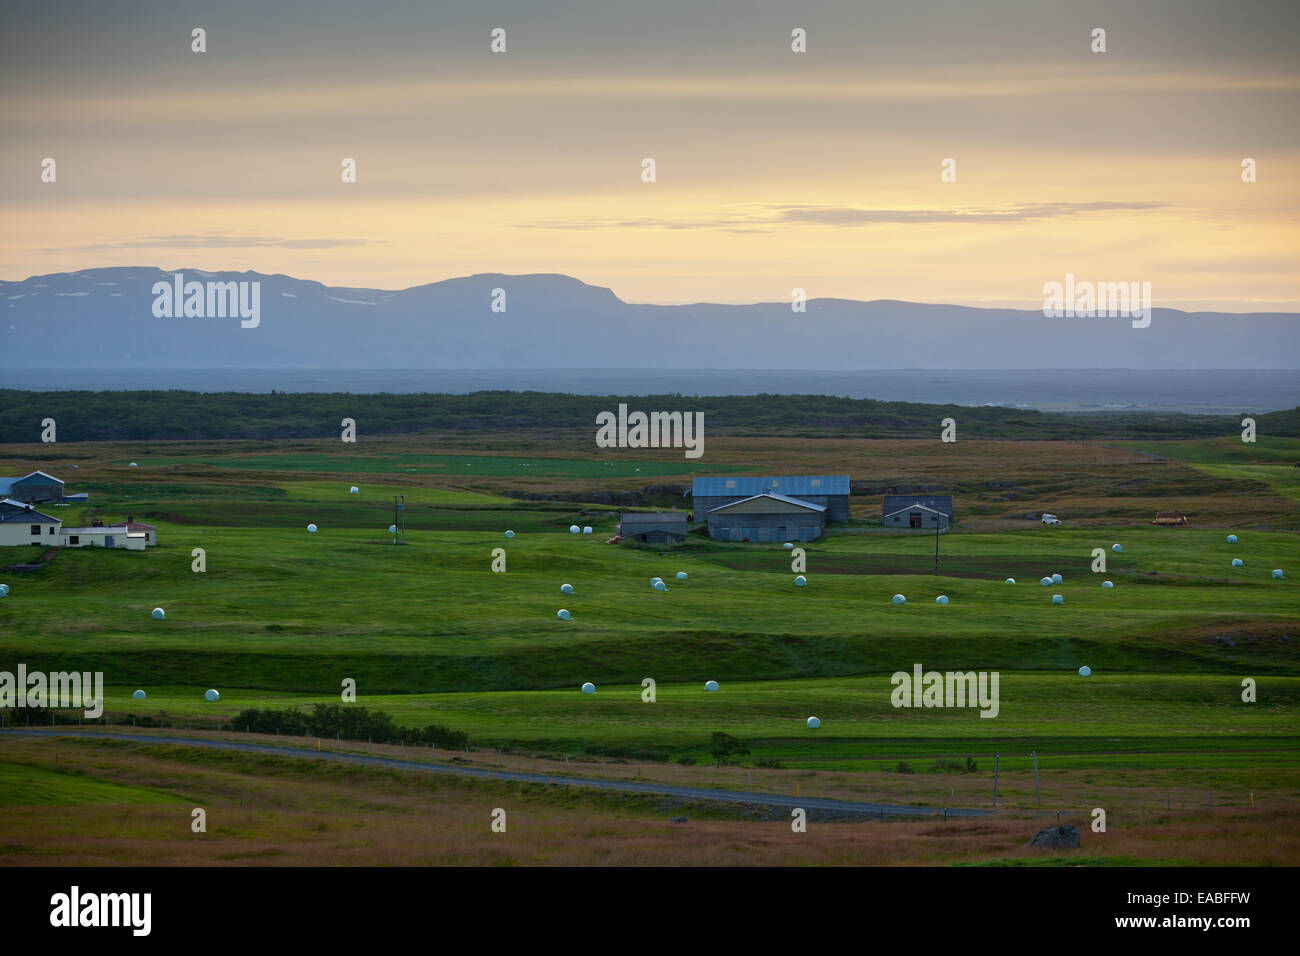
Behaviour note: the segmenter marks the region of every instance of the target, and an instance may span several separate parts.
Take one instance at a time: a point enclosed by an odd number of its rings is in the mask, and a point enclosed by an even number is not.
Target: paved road
[[[908,806],[742,791],[688,787],[662,783],[561,776],[403,760],[396,758],[316,750],[298,747],[184,737],[88,731],[4,729],[0,733],[41,737],[83,737],[190,746],[349,762],[421,772],[625,792],[669,795],[693,800],[821,810],[860,815],[903,815],[924,816],[947,813],[952,816],[981,816],[991,814],[990,810]]]

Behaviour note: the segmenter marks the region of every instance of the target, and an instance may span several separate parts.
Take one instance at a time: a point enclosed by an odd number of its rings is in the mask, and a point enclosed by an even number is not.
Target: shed
[[[633,512],[626,512],[620,515],[618,534],[624,538],[643,543],[681,543],[685,538],[687,531],[686,514],[681,512],[657,512],[653,513]]]
[[[48,502],[62,502],[64,495],[64,482],[40,470],[18,477],[0,477],[0,497],[29,504]]]
[[[949,525],[949,515],[941,511],[921,504],[914,504],[884,515],[882,520],[885,527],[891,527],[917,529],[933,529],[938,527],[942,530],[947,530]]]
[[[764,494],[784,496],[823,506],[825,519],[848,523],[850,519],[849,505],[850,479],[848,475],[827,475],[823,476],[711,476],[694,478],[690,493],[696,515],[706,515],[720,506]]]
[[[883,497],[881,517],[886,518],[892,514],[909,508],[915,505],[921,505],[929,509],[941,512],[950,520],[954,519],[953,495],[915,494],[887,494]]]

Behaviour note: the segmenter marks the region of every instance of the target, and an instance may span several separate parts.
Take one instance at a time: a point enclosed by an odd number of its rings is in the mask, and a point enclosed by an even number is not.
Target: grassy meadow
[[[1073,806],[1090,788],[1153,810],[1203,805],[1278,806],[1300,798],[1300,548],[1291,439],[1274,439],[1241,457],[1228,439],[1138,443],[923,441],[716,439],[707,468],[665,452],[602,461],[579,436],[513,441],[496,437],[500,453],[460,453],[450,439],[384,439],[352,447],[318,441],[60,444],[64,459],[35,459],[41,448],[9,446],[0,471],[40,467],[91,493],[91,505],[57,508],[66,525],[128,516],[158,525],[159,546],[142,553],[82,549],[51,554],[38,572],[0,573],[12,592],[0,601],[0,669],[104,671],[109,715],[226,732],[240,710],[337,703],[344,679],[356,681],[357,702],[412,727],[435,723],[469,734],[472,760],[580,761],[586,772],[636,773],[707,785],[720,773],[742,788],[810,786],[861,799],[864,792],[932,805],[989,806],[993,754],[999,754],[1003,807]],[[641,507],[692,507],[680,493],[692,473],[850,473],[854,521],[805,546],[807,587],[795,587],[791,553],[774,544],[718,543],[696,534],[675,548],[608,544],[620,509],[600,496],[638,494]],[[923,669],[1000,672],[999,716],[981,719],[978,709],[893,708],[891,673]],[[935,536],[880,529],[880,495],[916,485],[955,492],[958,524],[939,540],[939,575],[934,575]],[[61,792],[52,781],[0,762],[0,790],[42,805]],[[712,733],[731,733],[750,748],[734,767],[708,768]],[[406,545],[392,543],[393,495],[405,495]],[[1188,513],[1188,528],[1150,526],[1155,510]],[[85,743],[62,741],[41,752],[89,752]],[[979,767],[961,774],[941,762],[969,756]],[[1241,701],[1243,678],[1257,681],[1257,703]],[[1030,751],[1038,753],[1042,793],[1034,791]],[[1043,510],[1063,516],[1059,528],[1033,520]],[[67,792],[67,801],[94,803],[104,794]],[[642,701],[643,678],[656,681],[655,703]],[[1064,583],[1044,588],[1038,578],[1057,572]],[[194,549],[203,549],[206,571],[194,572]],[[569,525],[592,525],[593,535],[570,535]],[[1105,572],[1092,571],[1096,548],[1104,553]],[[653,575],[667,580],[666,594],[650,589]],[[503,548],[506,572],[491,570]],[[20,745],[0,737],[0,754]]]

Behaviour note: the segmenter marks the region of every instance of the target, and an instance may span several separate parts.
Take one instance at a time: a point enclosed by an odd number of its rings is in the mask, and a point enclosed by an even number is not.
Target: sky
[[[788,2],[721,0],[477,2],[45,2],[6,9],[0,55],[0,279],[121,265],[285,273],[338,286],[401,288],[474,273],[563,273],[610,289],[630,303],[787,301],[796,287],[810,296],[1040,308],[1047,281],[1150,282],[1156,307],[1242,312],[1300,310],[1300,3],[1247,0]],[[206,53],[191,50],[193,28],[206,30]],[[492,29],[505,30],[506,52],[491,52]],[[341,181],[343,159],[356,160],[356,182]],[[806,52],[791,51],[794,29],[806,30]],[[1105,29],[1106,52],[1092,52],[1094,28]],[[1243,159],[1255,160],[1256,182],[1242,182]],[[55,159],[55,182],[42,182],[44,159]],[[643,182],[643,159],[655,160],[655,182]],[[953,159],[955,182],[941,181],[944,160]]]

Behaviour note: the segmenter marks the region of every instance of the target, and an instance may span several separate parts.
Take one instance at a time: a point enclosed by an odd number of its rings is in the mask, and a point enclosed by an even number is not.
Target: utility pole
[[[939,540],[941,519],[942,511],[936,514],[935,523],[936,530],[935,543],[935,552],[934,575],[938,577],[939,571]]]
[[[405,509],[404,502],[404,495],[394,495],[394,524],[399,531],[394,538],[394,544],[404,544],[404,513]]]

